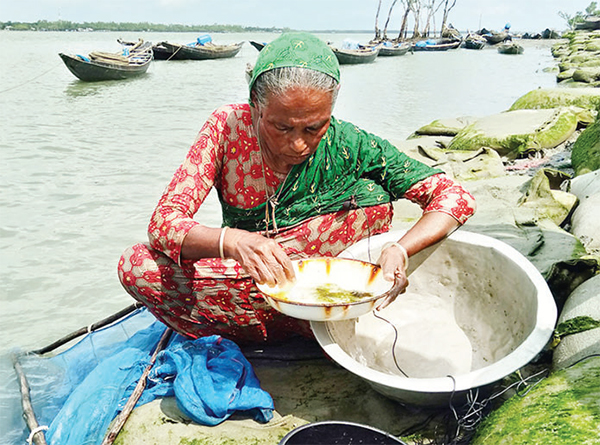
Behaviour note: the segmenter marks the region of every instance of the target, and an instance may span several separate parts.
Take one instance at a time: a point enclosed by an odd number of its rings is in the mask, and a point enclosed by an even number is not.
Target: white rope
[[[27,441],[28,445],[32,445],[33,441],[33,438],[37,433],[48,430],[50,428],[47,426],[38,426],[32,430],[27,439]]]

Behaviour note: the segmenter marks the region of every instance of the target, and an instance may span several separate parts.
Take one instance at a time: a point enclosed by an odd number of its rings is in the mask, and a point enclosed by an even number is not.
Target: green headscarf
[[[260,52],[252,72],[252,76],[249,82],[249,87],[250,93],[258,76],[267,71],[278,68],[287,67],[298,67],[310,69],[324,73],[332,77],[339,83],[340,79],[339,63],[335,55],[328,45],[314,35],[304,32],[292,32],[285,33],[265,46]]]

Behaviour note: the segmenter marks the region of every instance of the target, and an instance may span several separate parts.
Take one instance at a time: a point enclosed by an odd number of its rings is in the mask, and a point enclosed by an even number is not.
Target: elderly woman
[[[307,33],[286,33],[267,45],[260,53],[249,82],[250,103],[223,106],[212,113],[160,200],[149,225],[149,245],[139,244],[127,250],[119,261],[119,277],[126,291],[147,306],[154,315],[178,332],[191,337],[218,334],[242,343],[281,339],[297,333],[311,335],[308,323],[288,317],[272,309],[258,290],[255,283],[280,283],[294,278],[291,259],[335,255],[365,237],[388,231],[393,217],[392,201],[403,197],[417,203],[423,208],[423,217],[397,242],[383,250],[379,262],[387,280],[397,280],[404,289],[408,282],[404,271],[408,257],[441,239],[472,216],[475,206],[473,197],[445,174],[408,157],[386,141],[331,116],[339,86],[340,74],[336,57],[324,42]],[[217,192],[222,208],[223,224],[221,228],[206,227],[193,219],[213,186]]]

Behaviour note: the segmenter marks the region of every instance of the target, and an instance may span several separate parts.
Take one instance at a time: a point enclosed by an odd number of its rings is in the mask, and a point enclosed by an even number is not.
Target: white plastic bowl
[[[327,354],[340,365],[368,382],[377,391],[393,399],[411,404],[426,405],[446,404],[453,395],[458,398],[470,390],[495,383],[529,363],[546,345],[552,334],[557,318],[557,310],[552,294],[540,273],[524,256],[507,244],[490,237],[464,231],[457,231],[442,243],[409,278],[408,292],[429,292],[446,299],[453,308],[455,320],[472,343],[472,363],[470,372],[457,375],[432,378],[416,378],[399,375],[396,368],[383,372],[357,356],[355,330],[358,319],[336,322],[310,322],[318,342]],[[345,258],[366,258],[370,246],[372,257],[377,258],[384,243],[398,240],[404,232],[396,231],[372,237],[369,242],[363,240],[341,253]],[[392,304],[402,304],[402,294]],[[416,256],[410,260],[418,263],[420,259]],[[403,338],[400,331],[399,342]]]
[[[264,295],[269,304],[278,311],[295,318],[314,321],[343,320],[359,317],[373,310],[380,300],[389,296],[398,294],[398,290],[393,283],[384,279],[380,267],[364,261],[345,258],[312,258],[292,261],[297,281],[282,287],[257,284],[258,288]],[[330,301],[326,301],[314,296],[316,292],[320,291],[327,295],[327,289],[333,289],[330,294],[335,295],[366,293],[365,297],[355,301],[334,298]]]

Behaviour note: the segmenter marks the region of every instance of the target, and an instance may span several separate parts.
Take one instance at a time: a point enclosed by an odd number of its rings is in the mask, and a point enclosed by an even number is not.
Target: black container
[[[279,443],[279,445],[353,445],[357,444],[368,445],[396,445],[401,444],[406,445],[406,443],[388,433],[369,426],[359,424],[350,422],[338,421],[324,421],[304,425],[289,432]]]

